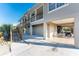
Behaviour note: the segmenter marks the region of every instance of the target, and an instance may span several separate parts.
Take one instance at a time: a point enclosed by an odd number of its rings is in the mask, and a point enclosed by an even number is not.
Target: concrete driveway
[[[13,42],[11,46],[11,48],[12,52],[10,53],[5,54],[4,56],[75,56],[79,55],[79,49],[74,48],[74,46],[72,45],[60,43],[53,42],[41,39],[36,38],[32,38],[32,40],[29,35],[25,35],[24,38],[24,40],[20,42]]]
[[[5,55],[9,55],[9,56],[76,56],[79,55],[79,49],[76,49],[73,46],[66,46],[66,45],[63,46],[63,45],[59,45],[58,47],[55,42],[52,45],[50,42],[44,40],[37,40],[37,39],[28,39],[28,40],[25,40],[25,42],[15,43],[12,44],[12,52]],[[64,46],[66,46],[65,48]]]

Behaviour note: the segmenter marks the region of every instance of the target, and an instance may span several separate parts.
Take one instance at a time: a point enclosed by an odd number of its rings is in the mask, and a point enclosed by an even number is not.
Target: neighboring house
[[[31,34],[31,37],[34,33],[36,35],[40,35],[44,37],[44,39],[51,39],[55,36],[57,36],[61,34],[64,36],[65,33],[69,32],[71,33],[68,33],[72,35],[69,35],[74,37],[74,42],[75,44],[74,45],[79,48],[79,4],[75,3],[38,3],[40,4],[36,4],[31,8],[29,9],[27,13],[26,12],[22,18],[21,17],[20,23],[21,27],[26,28],[27,28],[27,32]],[[64,31],[61,29],[65,29],[65,30]],[[66,29],[64,28],[68,28]]]

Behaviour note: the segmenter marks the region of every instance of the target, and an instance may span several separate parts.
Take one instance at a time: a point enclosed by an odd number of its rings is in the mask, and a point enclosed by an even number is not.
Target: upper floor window
[[[49,11],[53,10],[54,8],[55,10],[55,3],[49,3]]]
[[[53,10],[65,4],[66,3],[49,3],[49,11]]]
[[[59,7],[65,4],[63,3],[57,3],[57,7]]]

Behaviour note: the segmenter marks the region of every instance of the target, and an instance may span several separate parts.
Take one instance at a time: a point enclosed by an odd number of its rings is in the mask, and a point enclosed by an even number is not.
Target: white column
[[[32,25],[30,23],[30,35],[32,38]]]
[[[49,34],[49,39],[52,40],[55,38],[53,37],[57,35],[57,26],[55,24],[51,23],[49,23],[49,28],[48,26],[49,30],[48,32],[49,32],[48,36]]]
[[[75,39],[74,38],[75,47],[79,48],[79,18],[76,18],[74,22],[74,37]]]
[[[43,32],[44,39],[47,39],[47,23],[43,23],[43,27],[44,31],[43,30],[44,34]]]
[[[49,32],[50,34],[50,38],[51,38],[55,37],[53,36],[56,35],[56,25],[55,25],[51,23],[50,22],[50,27],[48,28],[50,28]]]

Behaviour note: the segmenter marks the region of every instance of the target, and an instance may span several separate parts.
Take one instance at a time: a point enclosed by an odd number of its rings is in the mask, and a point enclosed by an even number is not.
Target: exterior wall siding
[[[75,16],[79,14],[79,4],[67,4],[61,8],[56,9],[58,10],[50,11],[49,12],[48,7],[44,10],[46,10],[45,16],[44,14],[45,18],[45,20],[48,21],[53,20],[51,21],[55,20],[59,20],[67,18],[70,18],[75,17],[73,18],[77,17]],[[48,6],[48,5],[47,4],[47,6]]]

